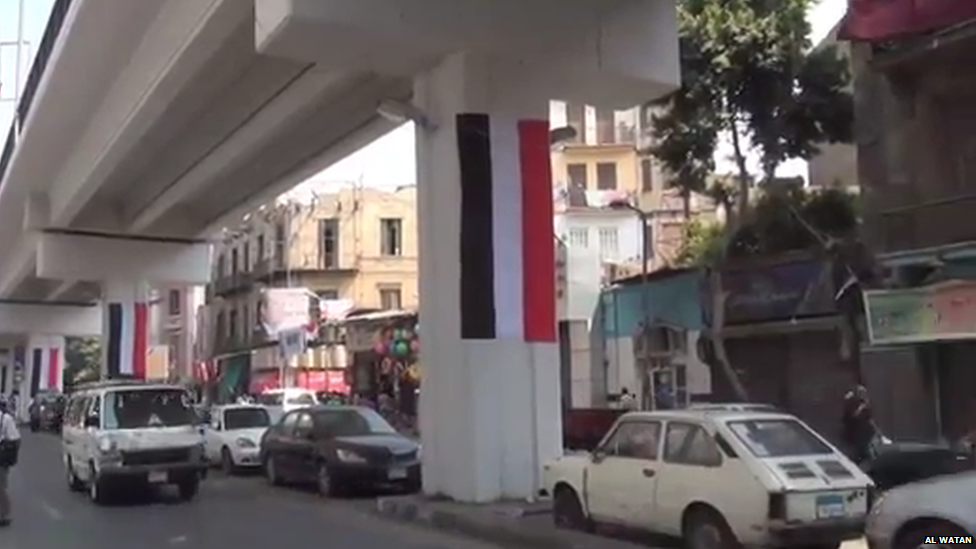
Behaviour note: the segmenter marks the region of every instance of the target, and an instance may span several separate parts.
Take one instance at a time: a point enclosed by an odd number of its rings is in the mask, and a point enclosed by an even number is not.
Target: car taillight
[[[769,495],[768,519],[786,519],[786,499],[785,494],[779,493],[774,493]]]

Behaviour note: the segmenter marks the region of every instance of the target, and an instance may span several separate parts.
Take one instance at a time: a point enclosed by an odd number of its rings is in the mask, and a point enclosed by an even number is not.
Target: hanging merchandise
[[[394,343],[393,350],[393,354],[401,356],[408,354],[409,350],[409,344],[405,341],[401,340]]]

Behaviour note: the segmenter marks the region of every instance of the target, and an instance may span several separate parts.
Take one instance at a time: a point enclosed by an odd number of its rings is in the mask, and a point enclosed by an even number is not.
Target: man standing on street
[[[17,428],[15,419],[8,407],[5,397],[0,396],[0,527],[8,526],[11,521],[11,504],[8,491],[10,469],[17,463],[20,444],[20,434]]]

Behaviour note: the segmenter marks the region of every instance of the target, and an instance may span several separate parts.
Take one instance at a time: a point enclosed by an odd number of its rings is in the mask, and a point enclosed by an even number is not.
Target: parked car
[[[274,486],[290,482],[314,484],[323,496],[337,496],[354,489],[393,486],[414,492],[420,488],[420,447],[417,442],[401,435],[380,415],[372,409],[353,406],[320,405],[288,412],[279,422],[267,430],[261,441],[260,454],[268,482]]]
[[[219,464],[226,473],[231,474],[243,467],[261,467],[259,443],[265,432],[271,423],[270,415],[264,407],[256,405],[226,405],[213,407],[210,412],[210,421],[205,433],[206,455],[208,462],[212,464]]]
[[[62,440],[65,474],[69,489],[79,491],[87,489],[90,498],[97,504],[108,503],[117,491],[136,485],[177,485],[182,500],[192,500],[197,494],[201,478],[205,471],[203,435],[185,389],[173,384],[132,381],[105,381],[79,387],[71,396],[66,409]]]
[[[597,522],[682,538],[690,549],[750,546],[779,547],[794,546],[836,548],[845,540],[860,537],[874,484],[859,468],[816,432],[792,415],[772,412],[717,410],[676,410],[652,412],[630,412],[620,418],[595,450],[588,455],[565,456],[544,465],[544,490],[554,498],[554,520],[558,526],[587,529]]]
[[[32,432],[43,431],[51,431],[56,432],[60,431],[66,399],[60,392],[52,391],[45,391],[37,394],[32,400],[29,406],[28,412],[29,418],[29,425]]]
[[[279,419],[286,413],[302,408],[319,404],[315,391],[299,388],[287,388],[285,389],[270,389],[258,395],[255,403],[266,407],[274,419]]]
[[[885,493],[873,507],[867,519],[866,535],[870,549],[914,549],[928,545],[935,546],[971,543],[976,533],[976,472],[967,472],[954,475],[936,477],[900,486]]]
[[[751,403],[696,403],[688,407],[692,410],[711,411],[744,411],[775,412],[779,411],[775,406],[767,404]]]
[[[861,467],[874,481],[878,490],[885,490],[933,477],[958,473],[973,468],[972,456],[965,450],[957,449],[945,444],[888,441],[888,442],[876,445],[873,457]]]

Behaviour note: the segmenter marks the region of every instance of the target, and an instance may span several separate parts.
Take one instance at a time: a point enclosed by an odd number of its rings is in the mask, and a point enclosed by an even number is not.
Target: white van
[[[84,385],[70,395],[65,411],[62,434],[64,466],[68,485],[72,491],[87,490],[92,501],[101,505],[109,500],[114,492],[134,484],[177,485],[182,500],[190,500],[197,494],[201,477],[205,471],[204,440],[202,431],[186,390],[177,385],[132,381],[107,381]]]

